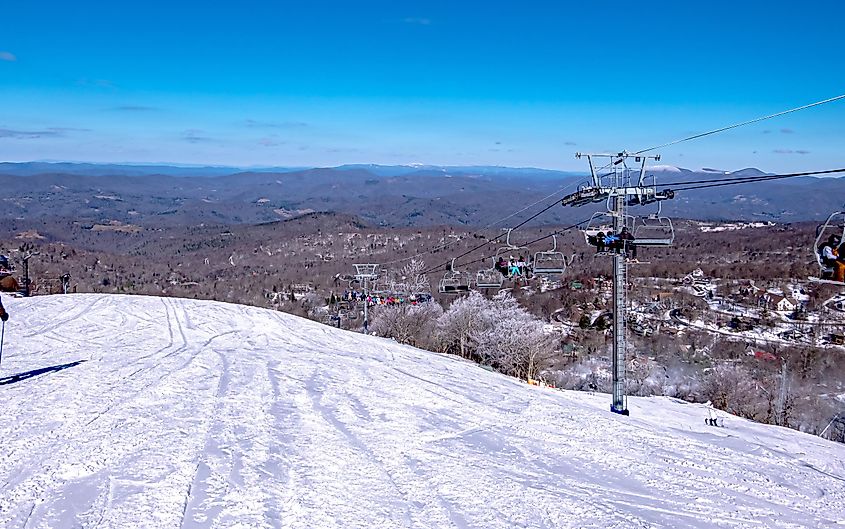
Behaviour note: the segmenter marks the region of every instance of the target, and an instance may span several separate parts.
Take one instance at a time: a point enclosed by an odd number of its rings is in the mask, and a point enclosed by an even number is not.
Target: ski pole
[[[2,328],[0,331],[0,362],[2,362],[2,355],[3,345],[5,330],[5,321],[2,321]]]

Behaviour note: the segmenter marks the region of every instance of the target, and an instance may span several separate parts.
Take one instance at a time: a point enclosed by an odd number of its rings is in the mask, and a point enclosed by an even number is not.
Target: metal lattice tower
[[[364,298],[364,320],[363,324],[365,333],[368,333],[368,303],[367,298],[369,282],[378,278],[379,276],[379,264],[353,264],[355,271],[354,277],[362,283],[363,294]]]
[[[612,399],[611,411],[628,415],[627,404],[625,397],[625,369],[627,302],[627,271],[626,256],[624,252],[618,252],[613,255],[613,302],[612,306],[613,316],[612,394]],[[619,234],[624,225],[625,213],[625,195],[617,195],[613,197],[614,207],[613,227],[615,234]]]
[[[590,168],[591,178],[590,182],[579,187],[578,191],[563,198],[562,205],[579,206],[606,201],[608,210],[613,220],[613,233],[619,234],[626,225],[627,207],[649,204],[673,198],[674,194],[671,190],[659,191],[654,183],[646,184],[646,163],[648,159],[659,160],[660,156],[640,156],[623,152],[616,154],[586,154]],[[625,251],[613,251],[613,295],[612,300],[613,318],[612,397],[611,412],[628,415],[625,385],[626,365],[625,361],[626,353],[627,292],[628,276]],[[610,162],[601,169],[609,168],[607,174],[597,174],[593,158],[610,158]],[[632,158],[640,164],[638,172],[629,168],[627,161]],[[583,155],[579,153],[575,156],[580,159]]]

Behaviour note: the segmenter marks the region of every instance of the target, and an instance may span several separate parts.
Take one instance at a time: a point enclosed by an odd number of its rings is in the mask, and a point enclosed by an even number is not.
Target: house
[[[798,305],[796,302],[787,297],[776,294],[765,292],[757,298],[757,305],[766,309],[784,312],[794,311]]]

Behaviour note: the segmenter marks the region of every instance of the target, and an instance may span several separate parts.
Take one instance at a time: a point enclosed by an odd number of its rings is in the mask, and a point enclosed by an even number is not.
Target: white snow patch
[[[609,412],[610,396],[529,386],[457,358],[398,345],[392,341],[343,331],[274,311],[223,303],[180,299],[79,294],[4,300],[10,313],[0,381],[4,412],[0,425],[0,527],[280,527],[303,528],[382,527],[441,527],[528,528],[831,527],[842,520],[845,447],[807,434],[719,414],[726,427],[705,426],[709,408],[668,398],[630,398],[630,418]]]
[[[654,165],[647,168],[652,171],[669,172],[680,173],[681,169],[675,166],[669,165]]]

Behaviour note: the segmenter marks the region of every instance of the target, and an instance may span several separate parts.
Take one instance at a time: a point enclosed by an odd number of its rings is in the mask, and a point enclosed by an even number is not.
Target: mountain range
[[[530,168],[411,166],[344,166],[333,168],[243,170],[219,167],[138,166],[75,164],[38,164],[0,164],[0,185],[4,191],[1,218],[24,224],[55,218],[73,219],[84,224],[115,222],[144,225],[216,223],[225,224],[269,222],[313,211],[354,214],[367,223],[384,226],[414,226],[449,225],[486,226],[500,220],[516,223],[577,188],[587,175]],[[781,180],[679,191],[674,200],[663,202],[661,214],[686,219],[790,222],[820,220],[841,207],[845,196],[845,178],[799,177]],[[752,167],[731,172],[708,169],[696,171],[669,166],[657,166],[648,173],[671,188],[684,188],[683,183],[768,174]],[[533,223],[566,224],[582,220],[603,207],[603,203],[583,208],[552,208]],[[642,208],[641,214],[656,214],[657,207]],[[518,215],[510,214],[534,204]]]

